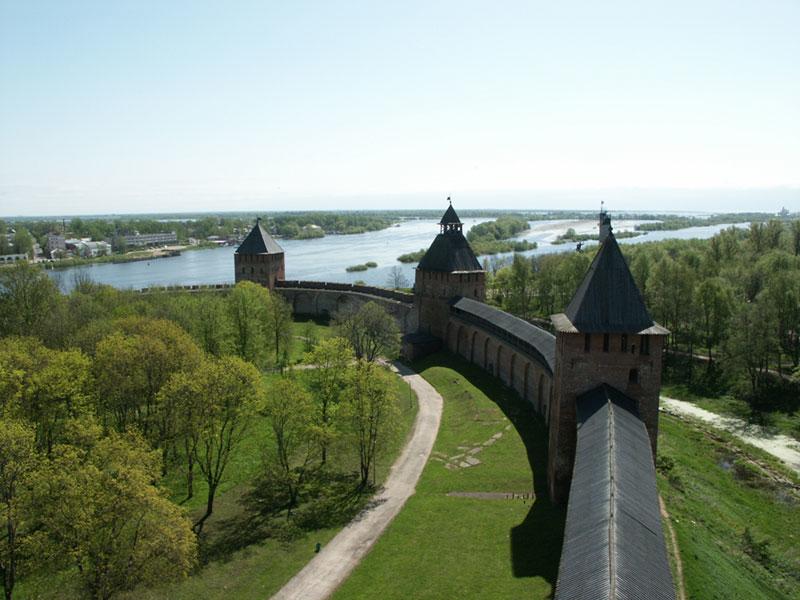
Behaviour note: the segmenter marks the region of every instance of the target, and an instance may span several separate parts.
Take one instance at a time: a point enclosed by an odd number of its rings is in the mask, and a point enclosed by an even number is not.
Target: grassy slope
[[[415,493],[375,547],[335,596],[339,598],[489,598],[508,597],[547,598],[555,581],[560,551],[564,512],[551,506],[546,497],[545,471],[546,439],[544,424],[509,391],[481,370],[451,355],[439,354],[413,365],[445,397],[443,420],[431,460],[426,467]],[[483,463],[466,469],[448,470],[438,458],[463,453],[459,446],[474,447],[503,431],[501,440],[476,455]],[[489,500],[446,496],[449,491],[530,492],[533,484],[539,496],[537,500]],[[514,427],[505,429],[510,424],[504,413],[517,422],[528,448]],[[530,458],[536,478],[532,482]]]
[[[761,477],[746,481],[736,475],[736,468],[728,466],[738,455],[738,460],[755,459],[764,464],[770,464],[760,453],[724,434],[711,434],[689,423],[662,414],[660,422],[659,454],[674,459],[676,466],[673,471],[680,479],[681,490],[659,473],[658,484],[675,528],[681,553],[688,597],[699,600],[711,599],[800,598],[800,500],[789,492],[786,485],[769,484]],[[742,537],[745,527],[749,527],[756,540],[769,539],[774,562],[769,570],[744,553]]]

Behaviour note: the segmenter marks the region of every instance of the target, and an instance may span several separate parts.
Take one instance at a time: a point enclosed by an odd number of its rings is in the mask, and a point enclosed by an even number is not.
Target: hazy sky
[[[595,198],[617,199],[619,208],[731,209],[800,209],[800,8],[798,0],[538,1],[269,2],[0,0],[0,215],[256,209],[432,207],[450,193],[464,205],[552,208],[594,205]],[[669,193],[650,188],[715,189],[714,194],[681,191],[669,207]]]

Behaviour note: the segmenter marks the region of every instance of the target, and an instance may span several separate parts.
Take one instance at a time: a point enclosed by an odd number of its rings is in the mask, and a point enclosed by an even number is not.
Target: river
[[[333,235],[311,240],[277,240],[285,251],[286,279],[328,281],[350,283],[361,281],[371,285],[386,286],[391,267],[400,266],[410,285],[413,281],[415,264],[400,264],[396,259],[399,255],[428,247],[440,228],[436,220],[406,220],[385,230],[352,235]],[[137,289],[154,286],[233,283],[235,246],[210,249],[184,251],[180,256],[127,263],[105,263],[47,271],[67,293],[73,286],[77,273],[84,274],[96,282],[116,287]],[[519,238],[538,242],[538,248],[524,253],[530,255],[574,250],[574,244],[552,245],[553,241],[571,227],[579,234],[596,232],[596,222],[587,220],[531,221],[531,228]],[[619,243],[638,243],[668,239],[708,238],[730,225],[716,225],[671,231],[650,232],[637,238],[621,239]],[[345,267],[369,261],[375,261],[379,265],[366,271],[347,273]],[[629,230],[642,221],[618,221],[614,223],[614,231]],[[487,219],[464,219],[464,231]],[[489,260],[501,260],[510,256],[506,253]]]

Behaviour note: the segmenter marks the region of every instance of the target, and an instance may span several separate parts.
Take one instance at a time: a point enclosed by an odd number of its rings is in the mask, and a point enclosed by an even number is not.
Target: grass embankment
[[[663,413],[660,420],[658,487],[667,507],[678,541],[688,597],[694,600],[716,599],[733,600],[800,598],[800,494],[797,479],[767,455],[721,432],[714,432]],[[674,466],[666,469],[663,464],[672,462]]]
[[[768,432],[786,435],[800,441],[800,403],[798,399],[777,398],[771,410],[755,411],[747,401],[735,397],[727,393],[714,397],[696,392],[684,383],[664,383],[660,395],[690,402],[701,408],[720,415],[738,418],[746,422],[763,426]],[[785,395],[776,389],[776,396]]]
[[[416,362],[414,366],[444,397],[444,412],[433,454],[426,467],[414,494],[367,557],[334,596],[338,598],[494,598],[504,597],[549,598],[555,582],[563,532],[564,510],[550,505],[546,490],[546,428],[529,406],[487,373],[455,356],[441,353]],[[536,498],[487,498],[447,496],[453,492],[523,493],[530,494],[534,489]],[[482,463],[468,467],[459,466],[471,456]],[[473,448],[482,448],[478,453],[470,454]],[[502,434],[496,442],[489,441]]]

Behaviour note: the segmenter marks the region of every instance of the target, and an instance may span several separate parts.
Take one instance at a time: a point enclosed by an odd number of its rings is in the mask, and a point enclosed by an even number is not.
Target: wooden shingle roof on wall
[[[604,384],[578,397],[576,406],[578,421],[577,444],[555,600],[674,600],[675,593],[662,532],[650,440],[644,425],[636,413],[635,402],[613,387]]]
[[[475,324],[491,332],[498,338],[526,353],[539,362],[551,375],[555,369],[555,337],[550,333],[520,318],[484,303],[467,298],[459,297],[451,302],[451,311],[464,320]]]

